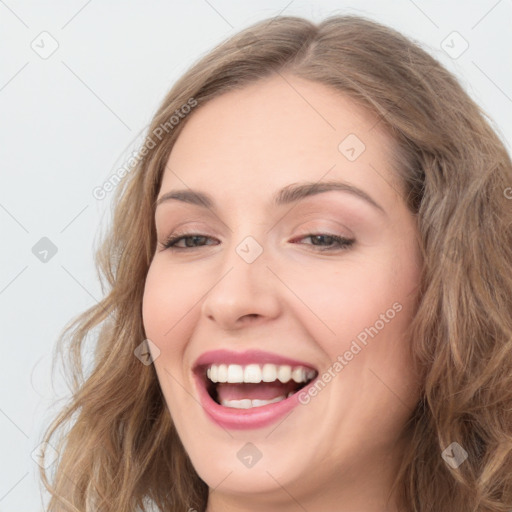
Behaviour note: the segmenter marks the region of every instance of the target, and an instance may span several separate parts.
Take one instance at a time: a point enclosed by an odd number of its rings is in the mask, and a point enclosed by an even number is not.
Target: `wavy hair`
[[[410,347],[422,384],[421,397],[406,426],[408,444],[393,486],[402,511],[413,512],[509,512],[512,508],[512,229],[512,162],[485,112],[471,99],[451,73],[418,44],[390,28],[362,17],[335,15],[316,23],[295,16],[280,16],[258,22],[219,45],[193,65],[172,87],[153,117],[140,155],[113,195],[113,221],[94,257],[105,298],[68,323],[60,334],[53,359],[60,352],[72,381],[72,394],[65,407],[46,429],[43,440],[57,450],[58,456],[52,471],[41,469],[41,477],[50,495],[48,512],[128,512],[154,510],[205,510],[209,487],[200,479],[179,439],[162,394],[153,365],[143,365],[133,354],[145,337],[141,308],[145,280],[156,246],[154,208],[165,164],[187,117],[174,126],[168,120],[192,98],[197,102],[194,112],[211,99],[268,77],[286,73],[327,85],[373,113],[397,142],[395,171],[405,191],[404,200],[417,219],[423,264],[417,309],[410,328]],[[457,469],[446,463],[440,454],[456,441],[469,456]],[[93,364],[85,377],[83,353],[89,332],[96,331]],[[154,132],[160,128],[161,136],[155,141]]]

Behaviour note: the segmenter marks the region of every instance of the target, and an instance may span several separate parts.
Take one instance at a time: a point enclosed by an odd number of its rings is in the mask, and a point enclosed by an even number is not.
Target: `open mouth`
[[[314,379],[318,374],[317,370],[301,365],[257,364],[253,363],[248,365],[230,364],[211,364],[198,368],[209,396],[218,404],[226,408],[245,409],[260,407],[285,400],[297,393]]]

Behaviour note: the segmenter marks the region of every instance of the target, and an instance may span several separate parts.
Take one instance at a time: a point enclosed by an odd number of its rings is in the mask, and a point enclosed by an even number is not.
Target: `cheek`
[[[415,300],[419,274],[418,268],[401,254],[385,251],[371,260],[347,260],[336,267],[318,266],[309,273],[297,273],[294,290],[308,307],[301,320],[329,359],[331,365],[341,356],[347,355],[348,366],[341,371],[345,376],[336,383],[342,387],[339,393],[347,394],[346,383],[351,382],[350,388],[366,383],[370,397],[377,396],[384,404],[389,399],[393,404],[396,400],[369,369],[371,369],[407,401],[415,401],[414,376],[410,371],[411,366],[410,342],[404,335],[415,312]]]
[[[379,316],[391,308],[396,301],[402,303],[405,297],[404,284],[410,277],[405,275],[395,275],[392,267],[393,261],[380,256],[370,261],[350,259],[333,264],[320,263],[306,270],[302,268],[292,274],[288,274],[286,281],[306,308],[300,321],[307,322],[318,335],[324,333],[323,339],[331,341],[338,351],[344,341],[351,339],[363,330],[379,320]]]
[[[142,307],[143,322],[146,336],[157,345],[164,355],[171,355],[182,350],[180,340],[185,340],[195,316],[194,306],[203,293],[204,283],[201,287],[201,282],[192,275],[185,279],[182,274],[166,270],[156,261],[151,265],[146,278]]]

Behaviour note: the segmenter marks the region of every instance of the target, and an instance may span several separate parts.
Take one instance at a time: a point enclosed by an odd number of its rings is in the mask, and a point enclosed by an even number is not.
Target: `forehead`
[[[390,162],[395,143],[377,116],[359,106],[346,96],[324,85],[295,77],[282,75],[265,79],[238,90],[228,92],[206,103],[190,115],[171,152],[163,177],[161,191],[189,187],[225,195],[236,194],[240,201],[251,201],[270,189],[277,189],[292,183],[305,180],[340,179],[364,188],[371,194],[381,195],[383,187],[394,179]]]

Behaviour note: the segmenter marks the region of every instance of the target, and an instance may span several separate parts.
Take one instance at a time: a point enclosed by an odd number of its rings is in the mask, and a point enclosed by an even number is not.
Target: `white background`
[[[57,1],[48,2],[0,0],[0,226],[1,230],[0,275],[1,352],[0,365],[0,512],[42,511],[41,493],[36,463],[30,456],[41,440],[42,428],[52,415],[51,403],[65,392],[60,372],[55,374],[52,386],[50,366],[55,340],[67,322],[102,297],[93,262],[93,253],[109,219],[110,195],[100,202],[91,193],[125,162],[139,135],[172,84],[189,66],[219,42],[260,19],[280,14],[300,15],[316,21],[335,13],[358,13],[389,25],[417,41],[457,75],[468,92],[485,110],[510,151],[512,133],[512,0],[437,1],[433,0],[359,1],[258,1],[212,0],[133,2],[89,0]],[[469,43],[468,49],[454,60],[444,51],[440,43],[455,30]],[[48,237],[57,248],[57,253],[46,262],[40,261],[31,250],[42,237]],[[59,48],[44,60],[30,45],[50,50],[53,38]],[[460,50],[464,40],[453,38],[454,51]]]

